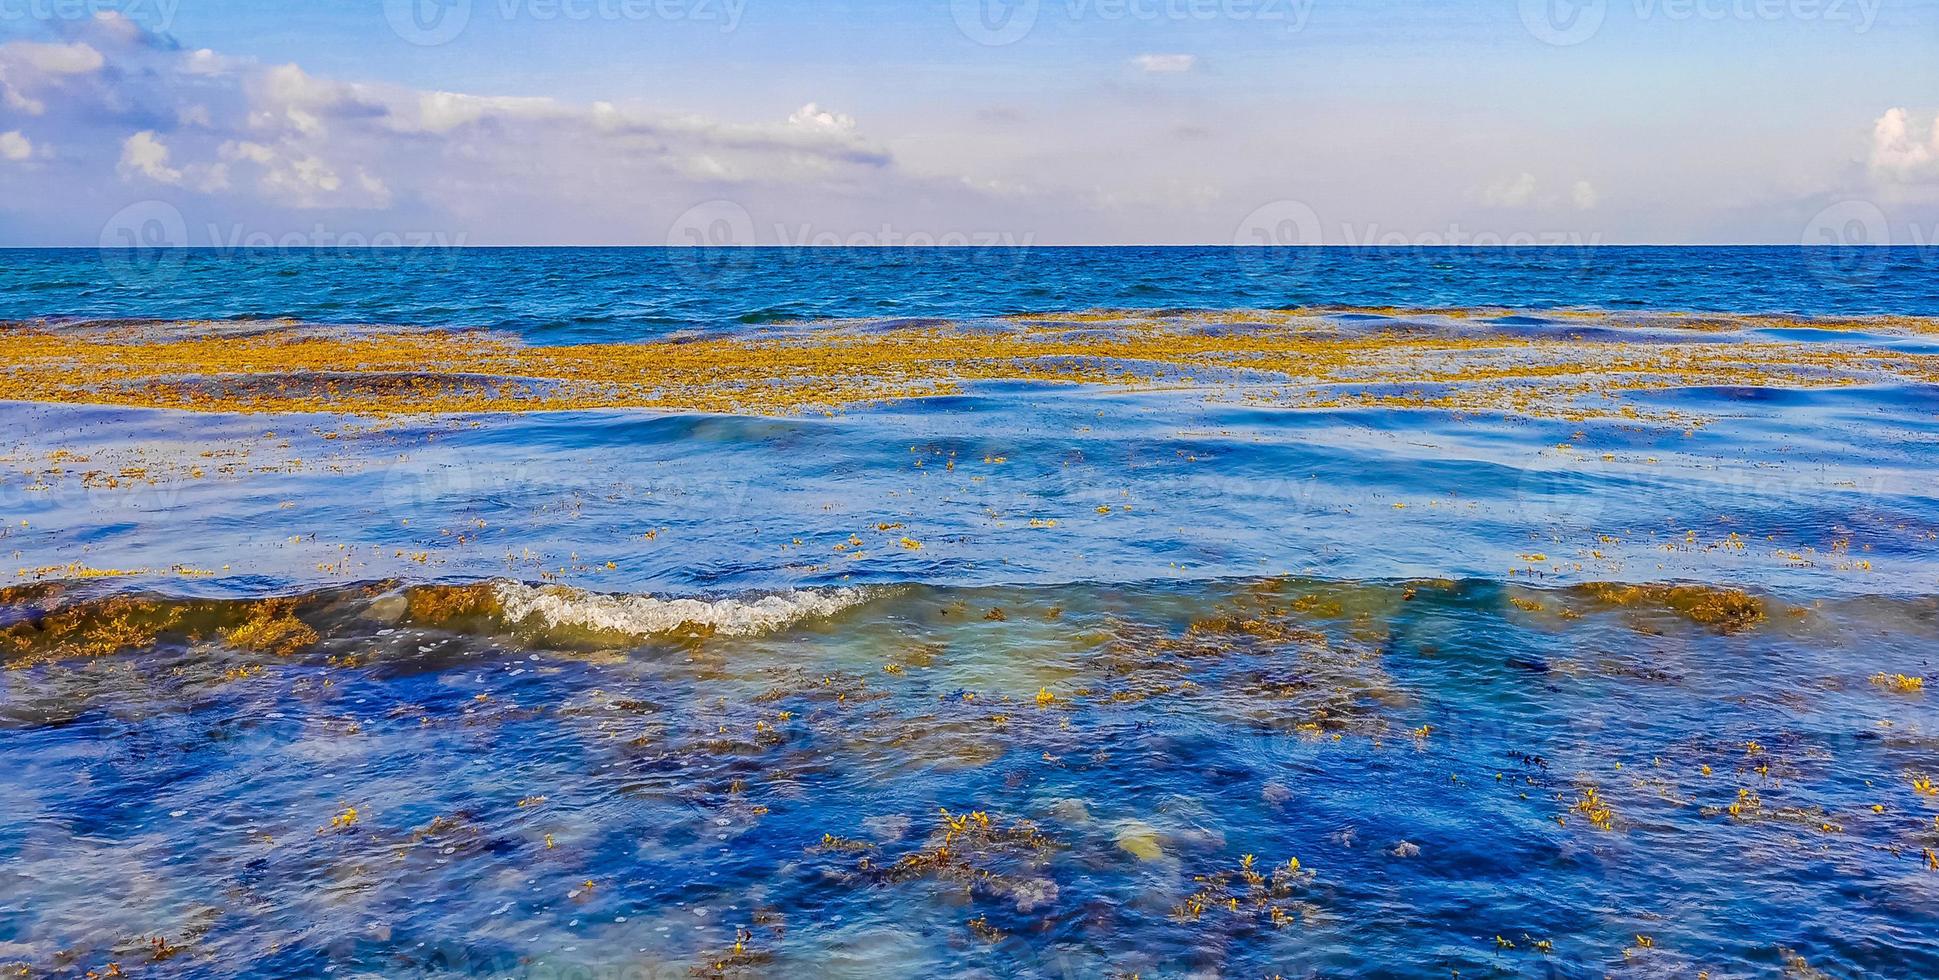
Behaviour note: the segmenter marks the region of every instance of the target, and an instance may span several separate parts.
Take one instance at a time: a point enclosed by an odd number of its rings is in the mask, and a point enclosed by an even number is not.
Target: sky
[[[1930,246],[1939,238],[1939,0],[336,0],[0,0],[0,245],[782,245],[1891,243]]]

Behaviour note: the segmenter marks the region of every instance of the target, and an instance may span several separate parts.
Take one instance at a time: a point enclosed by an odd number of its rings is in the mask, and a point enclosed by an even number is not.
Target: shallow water
[[[1789,250],[1613,250],[1603,255],[1320,252],[1246,280],[1220,276],[1230,252],[1036,251],[1009,277],[976,278],[975,255],[736,256],[667,270],[665,253],[543,251],[437,255],[463,274],[421,277],[424,256],[190,255],[131,269],[93,252],[5,253],[0,312],[43,331],[275,332],[392,324],[489,328],[534,344],[629,342],[669,334],[819,338],[911,329],[882,315],[982,319],[1032,309],[1118,332],[1089,308],[1198,306],[1252,330],[1246,308],[1310,302],[1517,307],[1478,324],[1511,358],[1578,345],[1788,344],[1752,384],[1688,372],[1562,404],[1288,399],[1277,385],[971,379],[943,397],[870,399],[765,417],[621,409],[434,415],[161,410],[132,403],[1,403],[0,542],[16,563],[0,623],[0,960],[38,976],[999,976],[1520,975],[1565,976],[1939,975],[1939,718],[1924,684],[1939,646],[1934,335],[1926,321],[1769,320],[1645,325],[1594,308],[1912,316],[1939,313],[1916,252],[1834,266]],[[1444,314],[1331,311],[1324,323],[1406,337],[1457,330]],[[164,321],[248,314],[303,323]],[[169,276],[144,294],[128,276]]]
[[[1059,976],[1396,972],[1751,976],[1797,956],[1832,974],[1925,975],[1939,958],[1931,933],[1939,802],[1914,784],[1934,766],[1934,710],[1890,678],[1930,671],[1939,611],[1930,598],[1786,602],[1700,589],[1542,589],[1482,581],[1366,583],[1268,579],[1146,586],[890,587],[759,636],[708,636],[703,628],[632,637],[478,614],[478,601],[378,586],[310,596],[288,611],[317,632],[287,654],[250,650],[233,630],[259,616],[247,604],[183,611],[201,640],[164,628],[143,653],[56,661],[5,673],[8,827],[4,840],[7,948],[36,968],[116,961],[190,975],[613,975],[762,974]],[[154,935],[182,951],[151,965]]]

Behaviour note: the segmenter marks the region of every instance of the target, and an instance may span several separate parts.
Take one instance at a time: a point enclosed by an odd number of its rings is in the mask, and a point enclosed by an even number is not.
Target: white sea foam
[[[689,598],[664,599],[648,595],[610,595],[556,586],[535,587],[520,583],[500,582],[495,589],[508,624],[538,623],[548,627],[582,629],[644,637],[699,629],[722,635],[749,636],[770,633],[808,619],[828,617],[866,601],[870,596],[868,589],[840,588],[821,591],[792,591],[753,598],[726,598],[713,601]]]

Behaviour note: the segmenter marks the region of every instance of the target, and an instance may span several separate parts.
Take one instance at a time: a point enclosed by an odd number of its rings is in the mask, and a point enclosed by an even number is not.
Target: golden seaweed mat
[[[1625,400],[1626,393],[1707,386],[1811,388],[1935,383],[1939,356],[1904,342],[1939,334],[1939,320],[1908,317],[1814,318],[1683,313],[1627,314],[1546,311],[1536,318],[1493,309],[1425,310],[1327,308],[1265,311],[1175,312],[1094,311],[955,322],[839,322],[789,325],[744,336],[678,336],[633,342],[535,345],[503,333],[397,327],[329,327],[278,321],[243,324],[194,322],[20,323],[0,325],[0,400],[237,413],[333,413],[375,416],[611,409],[761,415],[831,412],[869,403],[961,393],[974,383],[1011,382],[1182,391],[1295,408],[1421,408],[1562,418],[1682,416]]]

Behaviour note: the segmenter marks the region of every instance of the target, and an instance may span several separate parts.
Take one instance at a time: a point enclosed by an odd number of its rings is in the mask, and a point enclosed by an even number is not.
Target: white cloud
[[[205,48],[184,54],[181,69],[186,75],[211,76],[235,70],[247,63],[237,59],[227,58],[209,49]]]
[[[1593,183],[1586,179],[1582,179],[1575,182],[1571,190],[1571,200],[1576,209],[1586,211],[1595,209],[1599,202],[1599,192]]]
[[[60,76],[90,74],[101,69],[106,61],[100,51],[85,43],[41,43],[16,40],[0,46],[0,62],[19,65],[45,75]]]
[[[125,180],[138,175],[159,183],[173,185],[181,183],[183,178],[182,171],[169,166],[170,150],[153,130],[145,130],[128,137],[123,143],[117,170]]]
[[[15,162],[27,160],[33,154],[34,148],[32,142],[17,130],[0,133],[0,159]]]
[[[1194,70],[1197,64],[1197,57],[1191,54],[1173,53],[1166,54],[1156,53],[1139,54],[1131,59],[1131,64],[1143,72],[1154,74],[1168,74],[1185,73]]]
[[[1534,200],[1538,187],[1536,178],[1530,173],[1524,172],[1514,177],[1499,180],[1489,185],[1481,194],[1483,203],[1492,207],[1524,207]]]
[[[331,206],[381,209],[391,205],[391,193],[383,181],[359,167],[351,168],[352,180],[346,181],[335,166],[318,156],[286,144],[274,146],[248,141],[231,141],[217,150],[223,161],[217,178],[226,186],[233,164],[245,164],[255,167],[258,189],[268,200],[288,207],[305,210]]]
[[[1916,133],[1910,115],[1905,108],[1891,108],[1875,121],[1869,163],[1872,172],[1887,179],[1908,182],[1939,178],[1939,115],[1928,125],[1923,139]]]
[[[105,35],[123,43],[139,42],[144,32],[140,24],[118,11],[107,10],[95,13],[94,25]]]
[[[271,231],[330,222],[461,232],[477,243],[626,243],[666,241],[669,229],[700,202],[732,200],[753,214],[760,241],[781,240],[775,229],[847,232],[891,224],[906,232],[1034,228],[1030,201],[997,201],[952,173],[921,177],[900,167],[889,151],[861,134],[854,116],[812,102],[773,123],[757,124],[665,112],[638,103],[497,97],[330,79],[293,64],[270,65],[209,50],[184,50],[163,37],[90,23],[58,45],[0,46],[0,94],[31,101],[46,113],[34,127],[35,156],[45,155],[44,139],[58,140],[69,166],[11,173],[6,208],[79,240],[92,241],[107,213],[99,191],[119,181],[147,188],[172,187],[193,228],[240,224]],[[106,70],[55,77],[44,69],[82,70],[94,62],[104,60]],[[0,104],[0,121],[25,110]]]
[[[822,109],[814,102],[810,102],[790,115],[788,121],[789,125],[806,129],[845,133],[853,132],[856,127],[856,121],[852,116]]]
[[[46,43],[26,41],[12,41],[0,45],[0,106],[37,117],[47,110],[46,100],[38,96],[43,90],[58,89],[71,77],[89,75],[99,71],[106,61],[100,51],[85,43]]]
[[[1294,197],[1311,205],[1327,225],[1416,235],[1450,226],[1562,227],[1590,216],[1604,234],[1631,240],[1796,240],[1795,200],[1835,182],[1871,181],[1841,194],[1929,206],[1939,167],[1931,104],[1887,112],[1869,141],[1840,123],[1861,145],[1838,151],[1837,130],[1811,116],[1792,129],[1726,127],[1675,112],[1663,118],[1668,136],[1646,147],[1629,139],[1625,110],[1604,106],[1572,121],[1569,146],[1543,142],[1540,89],[1508,94],[1485,115],[1451,114],[1435,103],[1379,101],[1318,64],[1297,90],[1271,85],[1272,71],[1153,33],[1105,58],[1118,79],[1029,100],[1030,84],[1050,84],[1056,65],[956,61],[861,104],[800,106],[815,88],[782,105],[693,115],[615,81],[608,101],[507,97],[329,76],[311,62],[278,66],[250,57],[250,49],[186,47],[116,18],[20,24],[36,36],[0,30],[0,130],[32,137],[26,165],[1,163],[0,241],[94,242],[106,217],[138,197],[165,196],[198,229],[238,223],[273,231],[324,224],[463,232],[472,244],[660,242],[696,206],[725,200],[747,210],[762,241],[893,227],[897,232],[1005,231],[1040,242],[1226,241],[1260,204]],[[747,77],[716,87],[666,89],[689,106],[746,104],[772,89],[773,78]],[[497,73],[509,90],[544,96],[554,83],[541,62]],[[1421,145],[1449,146],[1468,177],[1450,186],[1442,162],[1416,152]],[[1435,84],[1431,62],[1401,59],[1396,84]],[[997,89],[960,85],[965,69],[1003,72]],[[1600,183],[1619,182],[1621,200],[1601,201]],[[1575,168],[1596,159],[1594,185]]]

